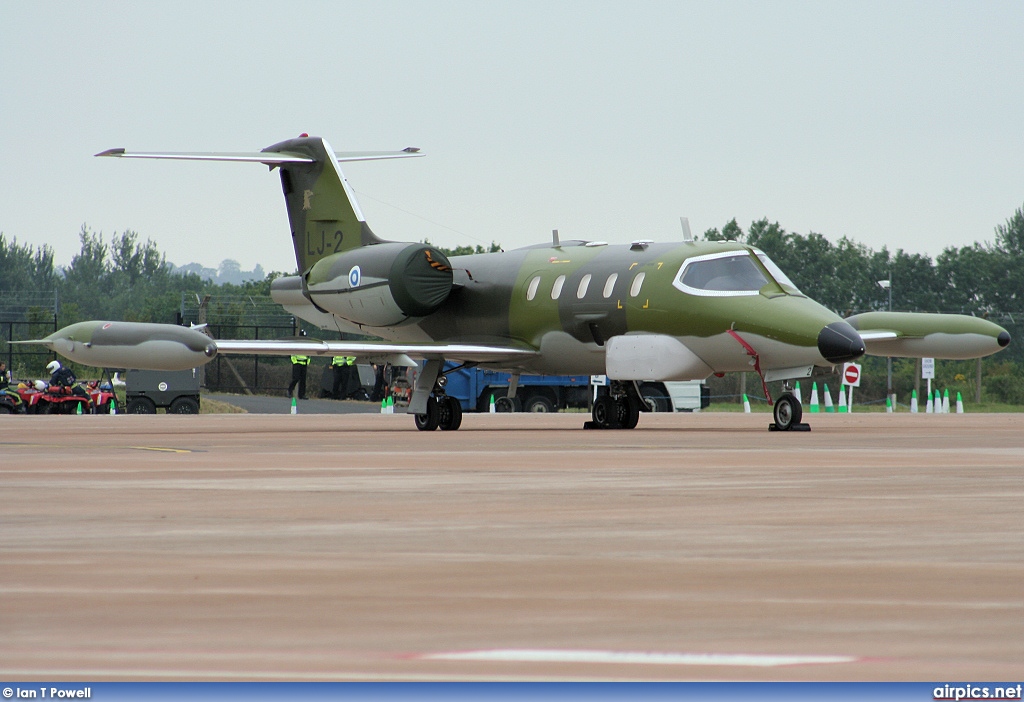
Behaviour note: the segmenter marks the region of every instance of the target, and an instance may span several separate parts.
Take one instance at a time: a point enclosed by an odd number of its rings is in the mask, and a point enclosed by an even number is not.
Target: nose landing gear
[[[773,411],[774,423],[769,424],[769,431],[811,431],[810,425],[801,422],[802,416],[802,406],[800,402],[792,393],[787,390],[775,401]]]

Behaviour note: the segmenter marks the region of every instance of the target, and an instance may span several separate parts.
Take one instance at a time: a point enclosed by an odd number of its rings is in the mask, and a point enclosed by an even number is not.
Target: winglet
[[[113,156],[120,156],[126,153],[126,148],[112,148],[99,153],[95,154],[96,157]]]

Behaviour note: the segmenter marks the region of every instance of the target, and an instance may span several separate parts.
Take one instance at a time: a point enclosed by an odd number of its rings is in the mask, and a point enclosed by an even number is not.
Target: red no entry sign
[[[847,385],[857,387],[860,385],[861,371],[861,367],[859,364],[851,363],[844,364],[843,373],[843,382]]]

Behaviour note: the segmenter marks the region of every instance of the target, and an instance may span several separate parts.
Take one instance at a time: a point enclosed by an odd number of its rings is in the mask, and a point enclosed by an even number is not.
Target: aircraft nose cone
[[[818,336],[817,344],[819,352],[824,359],[834,364],[847,362],[857,359],[865,353],[865,345],[857,331],[847,322],[841,321],[832,323],[824,327]]]
[[[1010,342],[1010,334],[1004,330],[998,335],[997,340],[998,345],[1002,348],[1004,348],[1008,346]]]

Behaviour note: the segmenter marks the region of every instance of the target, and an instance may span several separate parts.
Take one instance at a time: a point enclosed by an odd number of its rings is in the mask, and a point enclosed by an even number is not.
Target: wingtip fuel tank
[[[882,356],[913,357],[931,357],[947,359],[965,360],[989,356],[1010,345],[1010,334],[1005,328],[985,319],[966,315],[898,312],[869,312],[850,317],[845,320],[856,330],[889,331],[889,336],[876,339],[866,339],[867,353]]]
[[[127,322],[87,321],[65,327],[44,338],[25,343],[44,345],[54,352],[83,365],[111,368],[128,368],[144,370],[183,370],[203,365],[218,355],[215,341],[197,330],[170,324]]]

